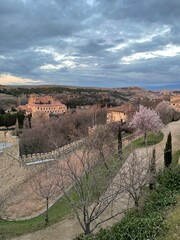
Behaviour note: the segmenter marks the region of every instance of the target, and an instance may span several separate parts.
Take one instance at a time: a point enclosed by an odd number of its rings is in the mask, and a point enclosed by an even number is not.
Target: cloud
[[[15,76],[14,76],[7,74],[4,74],[0,75],[0,84],[5,85],[19,85],[34,84],[42,84],[43,82],[44,81],[36,80],[28,79]]]
[[[150,87],[159,81],[159,85],[167,84],[166,79],[174,84],[173,80],[178,83],[179,79],[179,70],[177,62],[179,59],[180,35],[180,28],[178,24],[180,20],[180,0],[153,0],[149,1],[139,0],[78,0],[74,1],[70,0],[16,0],[16,5],[13,0],[0,0],[0,20],[1,24],[0,33],[0,75],[6,74],[10,76],[18,76],[23,79],[37,79],[46,83],[59,83],[73,85],[93,86],[91,84],[102,86],[115,86],[125,84],[129,84],[143,86],[142,80],[138,81],[138,77],[146,82],[145,84]]]
[[[150,59],[157,58],[161,58],[168,57],[166,58],[172,57],[176,57],[174,56],[180,55],[180,46],[177,46],[169,44],[162,49],[163,50],[158,50],[146,52],[137,52],[129,56],[123,57],[122,59],[122,63],[127,64],[129,64],[134,61],[139,61],[145,59],[145,60]]]
[[[180,2],[177,0],[158,0],[160,1],[153,0],[149,1],[139,0],[111,0],[113,1],[105,0],[97,0],[99,4],[99,8],[104,16],[110,18],[108,19],[120,20],[118,19],[124,20],[128,20],[130,19],[136,22],[153,23],[173,23],[174,19],[180,18],[179,12],[180,6]]]

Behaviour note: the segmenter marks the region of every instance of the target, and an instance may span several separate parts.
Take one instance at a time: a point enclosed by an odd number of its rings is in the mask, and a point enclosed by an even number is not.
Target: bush
[[[94,235],[85,235],[81,234],[74,240],[136,240],[155,240],[159,234],[164,232],[166,229],[165,220],[164,222],[165,216],[165,211],[168,207],[177,204],[176,196],[176,192],[180,190],[180,167],[178,166],[173,169],[166,169],[159,175],[157,179],[158,181],[158,185],[157,189],[152,192],[149,198],[141,212],[139,212],[132,210],[126,214],[123,219],[112,227],[108,229],[102,229]]]
[[[79,234],[75,239],[76,240],[95,240],[95,236],[91,234],[87,235],[86,235],[82,233],[83,234]]]
[[[165,169],[163,172],[163,174],[160,174],[157,179],[159,184],[160,184],[162,188],[163,187],[168,189],[172,191],[174,190],[175,191],[180,191],[180,166],[176,166],[175,168],[171,169]]]
[[[144,213],[145,211],[147,215],[148,214],[152,212],[155,212],[163,210],[168,207],[176,204],[177,203],[176,196],[175,192],[170,190],[168,190],[165,188],[159,188],[151,194],[150,199],[147,203],[144,209]]]
[[[158,214],[154,213],[150,213],[152,215],[140,214],[134,212],[127,215],[126,216],[121,222],[117,224],[111,229],[111,234],[116,237],[111,239],[124,240],[128,240],[135,239],[139,240],[150,239],[155,239],[155,238],[163,228],[163,222],[164,218],[163,214],[159,213]],[[110,239],[112,238],[106,238],[108,239],[106,240]]]

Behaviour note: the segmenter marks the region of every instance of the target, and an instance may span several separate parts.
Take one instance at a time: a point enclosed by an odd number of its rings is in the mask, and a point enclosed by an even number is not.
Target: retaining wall
[[[78,147],[83,144],[84,139],[82,139],[77,141],[64,146],[60,148],[54,150],[50,152],[42,153],[31,154],[25,155],[20,156],[20,158],[23,164],[24,163],[31,162],[39,160],[51,159],[55,159],[60,156],[67,153],[72,151],[72,150],[77,148]]]

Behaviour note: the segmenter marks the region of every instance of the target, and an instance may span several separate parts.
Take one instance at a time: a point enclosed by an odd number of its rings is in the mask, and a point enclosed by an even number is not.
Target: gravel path
[[[67,219],[63,221],[52,226],[48,227],[45,229],[16,238],[12,239],[15,240],[45,240],[43,239],[50,240],[72,240],[77,234],[81,232],[81,229],[77,221],[78,220],[71,218],[73,219]],[[176,121],[178,122],[173,122],[169,124],[163,129],[164,137],[163,141],[160,143],[156,145],[156,150],[157,164],[159,169],[163,169],[163,149],[164,149],[167,137],[167,133],[168,134],[170,130],[172,134],[172,139],[173,151],[180,149],[180,121]],[[116,206],[113,210],[117,209],[118,208],[127,208],[127,205],[133,206],[132,205],[127,196],[127,194],[125,194],[119,198],[122,200],[116,202]],[[149,155],[152,151],[152,147],[148,147],[148,149],[143,148],[136,151],[137,156],[141,156],[144,158],[145,154],[149,156]],[[117,219],[116,219],[112,221],[107,224],[102,225],[102,227],[105,227],[112,224],[114,221],[118,221],[119,220],[121,216],[118,216]],[[113,183],[117,184],[120,174],[118,173],[113,182]],[[106,216],[108,215],[106,214],[111,214],[112,208],[109,208],[102,218]],[[125,163],[120,171],[123,171],[123,167],[126,170],[128,159],[126,163]]]

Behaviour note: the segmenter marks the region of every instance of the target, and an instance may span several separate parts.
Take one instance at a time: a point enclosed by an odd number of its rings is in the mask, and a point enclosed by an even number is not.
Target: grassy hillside
[[[177,205],[176,205],[168,210],[166,219],[165,223],[167,227],[167,231],[162,235],[164,236],[159,237],[158,240],[176,240],[180,239],[180,194],[177,199]]]

